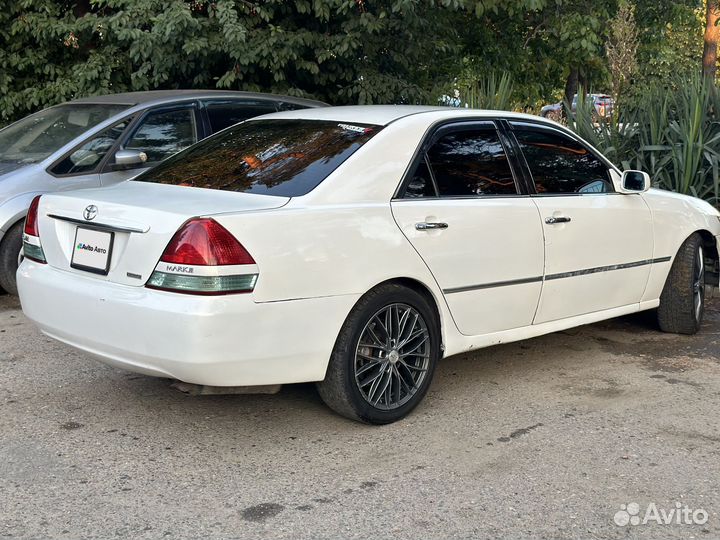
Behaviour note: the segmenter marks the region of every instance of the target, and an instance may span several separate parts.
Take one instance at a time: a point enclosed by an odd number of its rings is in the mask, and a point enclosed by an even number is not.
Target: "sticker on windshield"
[[[345,130],[354,132],[359,133],[369,133],[373,129],[364,127],[341,123],[337,126]]]

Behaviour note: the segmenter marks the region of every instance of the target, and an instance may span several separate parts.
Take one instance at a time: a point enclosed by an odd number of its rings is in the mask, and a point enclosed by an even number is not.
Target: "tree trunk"
[[[565,87],[564,100],[569,104],[571,104],[576,93],[578,88],[579,72],[578,67],[574,66],[570,68],[570,70]]]
[[[717,25],[720,18],[720,0],[707,0],[706,27],[704,36],[703,65],[703,73],[714,81],[717,71],[717,63],[718,43],[720,40],[720,26]]]
[[[73,13],[77,19],[90,12],[91,7],[90,4],[90,0],[77,0],[73,8]]]

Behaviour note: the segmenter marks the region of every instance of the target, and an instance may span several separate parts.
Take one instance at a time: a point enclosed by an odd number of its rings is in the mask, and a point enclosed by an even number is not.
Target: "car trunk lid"
[[[59,269],[125,285],[141,286],[146,283],[172,237],[185,222],[194,217],[204,217],[227,213],[264,211],[284,206],[290,199],[286,197],[257,195],[169,185],[126,182],[113,187],[44,195],[41,200],[38,215],[41,244],[48,264]]]

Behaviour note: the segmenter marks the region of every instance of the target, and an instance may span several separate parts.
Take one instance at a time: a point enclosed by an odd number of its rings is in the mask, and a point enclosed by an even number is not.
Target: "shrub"
[[[720,91],[714,83],[698,74],[684,79],[673,79],[665,83],[652,83],[641,89],[635,89],[634,96],[613,118],[597,122],[592,102],[582,98],[585,92],[581,91],[575,113],[567,110],[568,126],[598,148],[610,159],[626,168],[642,169],[649,173],[655,186],[681,193],[700,197],[720,206]]]

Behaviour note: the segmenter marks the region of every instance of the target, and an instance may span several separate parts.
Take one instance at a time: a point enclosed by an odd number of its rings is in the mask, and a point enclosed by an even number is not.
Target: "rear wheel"
[[[319,394],[327,405],[340,414],[349,418],[373,424],[387,424],[401,419],[417,406],[428,390],[440,352],[440,331],[435,310],[424,296],[413,290],[397,284],[387,284],[378,287],[361,298],[344,323],[333,350],[325,380],[317,384]]]
[[[16,272],[19,264],[22,245],[23,223],[21,222],[10,228],[0,243],[0,287],[10,294],[17,295]]]
[[[661,331],[685,334],[695,334],[699,329],[704,315],[705,299],[705,267],[703,242],[699,234],[695,233],[682,244],[675,258],[660,298],[660,304],[658,310],[658,320]]]

